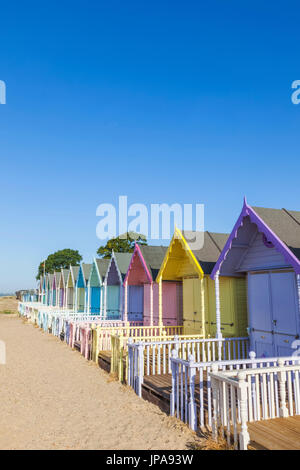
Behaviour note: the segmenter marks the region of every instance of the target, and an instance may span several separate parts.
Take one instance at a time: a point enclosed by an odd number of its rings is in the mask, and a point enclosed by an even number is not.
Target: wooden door
[[[90,308],[91,314],[97,315],[100,314],[100,287],[91,287],[90,290]]]
[[[202,302],[201,283],[200,279],[183,279],[183,318],[186,334],[198,334],[202,333]]]
[[[248,273],[248,295],[249,315],[250,337],[250,348],[255,351],[258,357],[270,357],[275,355],[275,351],[273,334],[272,321],[271,294],[269,273]]]
[[[107,297],[106,314],[108,319],[112,319],[119,318],[120,312],[120,286],[118,285],[108,285],[107,288]]]
[[[143,321],[143,309],[144,297],[143,299],[144,291],[144,287],[143,285],[139,286],[130,286],[132,285],[128,286],[129,299],[128,314],[128,320],[131,321]]]
[[[272,299],[272,317],[274,336],[275,355],[284,356],[288,356],[292,354],[291,344],[296,339],[298,339],[298,334],[299,330],[298,325],[298,307],[297,298],[296,281],[294,272],[271,272],[270,275]]]

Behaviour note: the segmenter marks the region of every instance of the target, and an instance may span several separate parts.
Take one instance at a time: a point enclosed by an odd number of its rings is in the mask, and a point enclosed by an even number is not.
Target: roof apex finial
[[[248,206],[246,197],[244,194],[244,202],[243,200],[244,204],[245,205],[247,206],[247,204]]]

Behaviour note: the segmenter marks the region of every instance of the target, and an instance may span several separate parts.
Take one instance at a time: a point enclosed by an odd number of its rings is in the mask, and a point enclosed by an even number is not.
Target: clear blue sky
[[[230,231],[241,208],[244,193],[250,204],[300,210],[299,165],[300,106],[291,104],[291,82],[300,78],[300,10],[298,2],[264,2],[252,0],[168,1],[46,1],[1,2],[0,52],[0,78],[7,84],[7,105],[0,105],[0,141],[1,171],[0,292],[35,286],[36,265],[51,252],[68,247],[79,250],[87,263],[92,259],[99,244],[96,234],[96,207],[103,202],[115,202],[118,195],[128,195],[129,203],[205,203],[205,228],[212,231]]]

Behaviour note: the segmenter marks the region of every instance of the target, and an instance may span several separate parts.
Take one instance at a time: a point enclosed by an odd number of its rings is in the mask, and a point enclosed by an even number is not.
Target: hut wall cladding
[[[120,284],[120,280],[117,269],[114,258],[112,260],[111,265],[107,277],[106,303],[106,311],[108,315],[113,314],[117,314],[122,315],[122,307],[120,303],[122,286]]]
[[[101,292],[102,288],[100,284],[99,278],[97,273],[95,263],[93,263],[91,270],[89,283],[90,293],[90,309],[92,314],[100,314],[101,304]]]
[[[283,255],[277,251],[274,247],[272,248],[266,247],[263,241],[263,233],[258,232],[257,227],[255,233],[255,238],[251,247],[247,252],[246,256],[242,261],[238,271],[242,271],[246,272],[255,269],[265,267],[267,266],[269,269],[274,268],[280,266],[285,266],[288,264],[285,260]],[[242,227],[245,229],[247,227]]]
[[[77,306],[78,312],[84,312],[85,304],[85,296],[86,298],[85,292],[86,294],[85,284],[81,267],[80,267],[78,275],[77,286]]]
[[[175,282],[167,282],[162,281],[162,289],[163,323],[165,326],[178,325],[182,325],[182,287],[181,283]],[[151,325],[151,308],[150,310],[151,302],[150,300],[151,296],[151,284],[149,283],[144,284],[144,325]],[[154,282],[153,285],[153,325],[158,325],[159,321],[159,288],[158,284]]]
[[[52,306],[55,307],[56,307],[56,286],[55,275],[53,279],[52,296]]]
[[[202,323],[202,298],[204,302],[205,324],[205,332],[206,336],[216,337],[216,311],[215,288],[214,283],[207,274],[201,283],[201,279],[183,279],[183,322],[185,334],[197,334],[201,331]],[[221,320],[221,332],[224,337],[247,336],[247,327],[248,323],[247,316],[247,292],[246,281],[244,278],[220,277]]]

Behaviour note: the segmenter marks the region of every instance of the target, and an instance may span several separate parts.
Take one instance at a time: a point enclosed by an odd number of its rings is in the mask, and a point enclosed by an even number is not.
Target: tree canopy
[[[53,273],[54,271],[58,271],[62,268],[69,268],[70,265],[74,266],[79,265],[80,261],[82,260],[82,256],[79,254],[78,250],[67,249],[63,249],[49,255],[45,262],[45,273]],[[35,279],[40,279],[40,277],[44,272],[44,261],[42,261],[38,268],[38,273]]]
[[[135,241],[142,245],[147,245],[147,239],[144,235],[134,232],[127,232],[127,233],[118,237],[110,239],[105,246],[101,246],[97,251],[97,254],[102,258],[110,258],[113,250],[116,253],[130,253],[134,251]]]

